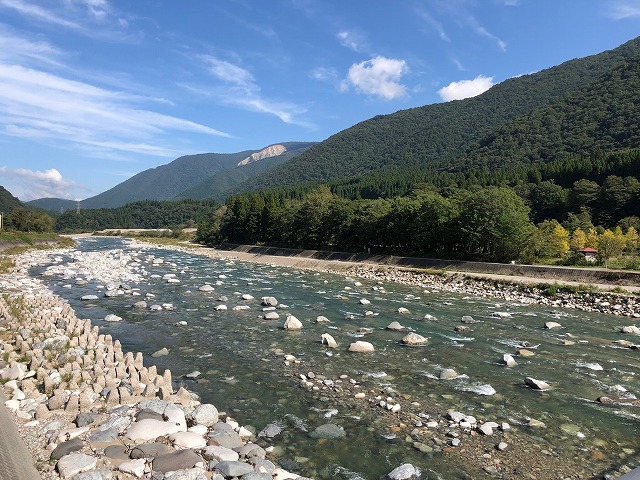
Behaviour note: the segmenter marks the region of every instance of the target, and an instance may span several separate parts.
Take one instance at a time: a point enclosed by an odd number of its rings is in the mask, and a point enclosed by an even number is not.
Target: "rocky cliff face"
[[[238,163],[238,166],[243,166],[263,159],[272,157],[280,155],[288,149],[283,145],[278,144],[267,147],[260,151],[252,154],[244,159]]]

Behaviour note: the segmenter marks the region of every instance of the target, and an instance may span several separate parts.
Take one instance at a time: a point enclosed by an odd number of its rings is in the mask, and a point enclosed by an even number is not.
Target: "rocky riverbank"
[[[0,276],[0,286],[5,294],[0,300],[1,379],[8,399],[5,405],[15,416],[21,434],[32,454],[37,468],[45,479],[94,480],[148,478],[160,480],[220,480],[240,477],[246,480],[293,479],[303,477],[279,468],[268,458],[274,447],[256,432],[253,426],[240,424],[211,404],[201,404],[197,396],[183,388],[175,389],[170,370],[159,373],[155,366],[145,366],[142,353],[124,352],[118,340],[104,334],[88,320],[79,318],[66,302],[25,274],[26,268],[42,262],[49,253],[25,253],[17,259],[18,268],[10,275]],[[114,270],[103,270],[103,276],[114,274]],[[85,281],[77,275],[75,281]]]

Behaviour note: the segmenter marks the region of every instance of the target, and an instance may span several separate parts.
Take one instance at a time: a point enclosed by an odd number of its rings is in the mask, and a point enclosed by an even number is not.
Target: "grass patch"
[[[4,274],[11,273],[11,272],[15,266],[15,263],[13,259],[9,257],[4,255],[0,255],[0,274]]]

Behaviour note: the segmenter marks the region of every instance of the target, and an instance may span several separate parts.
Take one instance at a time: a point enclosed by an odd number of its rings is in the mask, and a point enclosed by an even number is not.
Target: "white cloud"
[[[350,67],[347,78],[342,86],[346,89],[351,84],[357,91],[368,95],[380,97],[386,100],[390,100],[405,96],[407,89],[400,81],[401,77],[409,70],[404,60],[394,59],[378,56],[373,59],[354,64]]]
[[[70,195],[69,190],[87,190],[86,188],[70,180],[63,178],[59,171],[53,168],[43,171],[35,171],[22,168],[15,169],[2,166],[0,169],[1,174],[13,180],[13,184],[10,188],[11,193],[23,201],[27,201],[39,198],[66,198],[68,199],[75,198]]]
[[[609,12],[609,16],[616,20],[621,20],[623,19],[640,17],[640,4],[636,1],[630,1],[624,2],[618,1],[613,4],[611,9]]]
[[[457,82],[451,82],[448,86],[441,88],[438,92],[439,96],[445,101],[458,100],[476,96],[484,92],[493,86],[493,77],[487,77],[481,75],[472,80],[464,80]]]
[[[363,50],[365,41],[362,34],[356,31],[341,31],[336,34],[336,36],[341,45],[354,51],[359,52]]]
[[[261,94],[261,89],[251,72],[240,66],[210,55],[202,55],[198,57],[203,61],[206,69],[213,77],[223,82],[224,85],[201,87],[183,84],[182,87],[208,98],[212,98],[220,104],[236,106],[246,110],[274,115],[285,123],[310,127],[314,126],[297,119],[298,115],[304,113],[306,109],[292,103],[267,99]]]
[[[147,99],[125,93],[101,88],[34,69],[0,63],[0,83],[3,87],[0,91],[0,133],[47,142],[71,144],[96,154],[114,149],[126,152],[162,156],[172,156],[177,152],[161,140],[168,131],[179,131],[209,135],[224,136],[228,134],[191,121],[154,112],[139,106]]]

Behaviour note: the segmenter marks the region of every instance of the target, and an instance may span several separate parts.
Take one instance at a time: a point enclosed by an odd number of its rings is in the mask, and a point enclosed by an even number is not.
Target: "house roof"
[[[585,248],[577,250],[577,252],[582,253],[598,253],[598,250],[590,247],[585,247]]]

